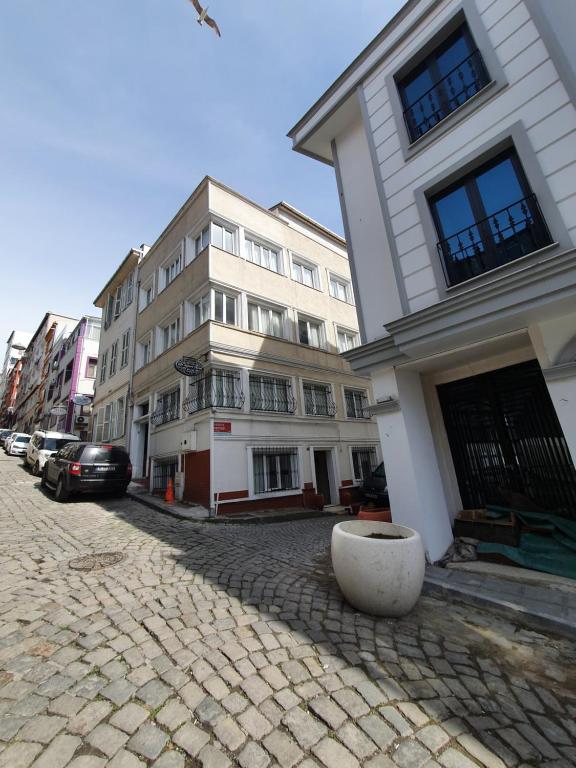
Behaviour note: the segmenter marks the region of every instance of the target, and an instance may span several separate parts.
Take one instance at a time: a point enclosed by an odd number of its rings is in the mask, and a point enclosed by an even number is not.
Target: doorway
[[[333,504],[333,495],[332,491],[333,485],[333,474],[332,451],[325,449],[314,449],[314,465],[316,484],[316,491],[323,495],[325,505]]]
[[[534,360],[438,386],[438,393],[463,505],[470,509],[483,507],[487,504],[506,504],[513,494],[522,494],[543,509],[568,517],[576,518],[576,471],[538,362]]]

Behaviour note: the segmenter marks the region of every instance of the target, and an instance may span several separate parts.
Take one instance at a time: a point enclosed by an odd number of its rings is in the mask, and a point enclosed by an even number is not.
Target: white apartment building
[[[322,493],[326,504],[339,504],[342,489],[353,489],[380,459],[376,426],[366,410],[371,397],[367,376],[354,374],[339,353],[359,343],[357,320],[345,241],[284,202],[266,210],[206,176],[140,263],[135,358],[132,392],[134,404],[130,450],[135,478],[146,478],[152,491],[163,490],[169,477],[174,478],[178,497],[223,511],[309,504],[314,493]],[[174,366],[183,357],[193,358],[197,368],[195,376],[184,376]]]
[[[45,415],[43,425],[47,429],[78,435],[80,439],[86,440],[91,432],[92,403],[98,356],[101,318],[84,316],[71,331],[64,329],[55,340],[52,348],[44,410]],[[65,408],[65,413],[52,415],[51,410],[56,407]],[[85,404],[73,402],[77,395],[88,399]]]
[[[100,338],[99,359],[93,407],[93,439],[123,446],[129,448],[126,427],[128,419],[131,381],[133,369],[134,338],[137,307],[137,295],[138,265],[149,247],[143,245],[139,248],[132,248],[94,301],[95,306],[102,310],[102,325]]]
[[[339,186],[363,342],[346,356],[357,373],[371,373],[393,519],[422,531],[431,559],[440,557],[451,542],[451,522],[460,509],[508,501],[516,494],[560,515],[574,516],[576,507],[576,191],[576,52],[572,41],[576,20],[576,6],[569,0],[410,0],[291,130],[294,149],[334,165]]]

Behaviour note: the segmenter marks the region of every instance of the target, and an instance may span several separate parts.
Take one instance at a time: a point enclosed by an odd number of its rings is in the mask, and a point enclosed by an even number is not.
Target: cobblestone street
[[[15,458],[0,457],[0,768],[109,768],[274,767],[376,768],[544,766],[576,766],[576,645],[522,629],[485,611],[424,597],[410,616],[402,620],[379,620],[355,612],[343,602],[331,575],[327,553],[333,519],[250,526],[221,526],[174,520],[128,500],[94,499],[57,504]],[[84,572],[70,566],[75,557],[98,552],[120,552],[123,561]]]

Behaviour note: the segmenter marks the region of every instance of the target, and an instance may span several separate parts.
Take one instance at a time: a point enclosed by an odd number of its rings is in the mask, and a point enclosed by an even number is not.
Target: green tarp
[[[520,511],[501,507],[487,507],[487,512],[494,516],[508,515],[513,512],[524,526],[529,527],[531,532],[521,533],[519,547],[496,543],[480,542],[477,547],[478,554],[499,554],[524,567],[574,579],[576,579],[576,522],[552,514]]]

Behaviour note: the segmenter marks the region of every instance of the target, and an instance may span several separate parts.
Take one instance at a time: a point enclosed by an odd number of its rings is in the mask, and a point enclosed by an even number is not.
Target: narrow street
[[[112,768],[273,767],[375,768],[545,766],[576,766],[576,644],[523,629],[482,610],[423,597],[414,612],[404,620],[380,620],[355,612],[343,602],[331,574],[327,555],[332,519],[253,526],[222,526],[180,521],[156,513],[133,501],[95,498],[58,504],[23,467],[20,459],[0,455],[0,768]],[[117,553],[116,564],[98,559],[74,560],[95,553]]]

